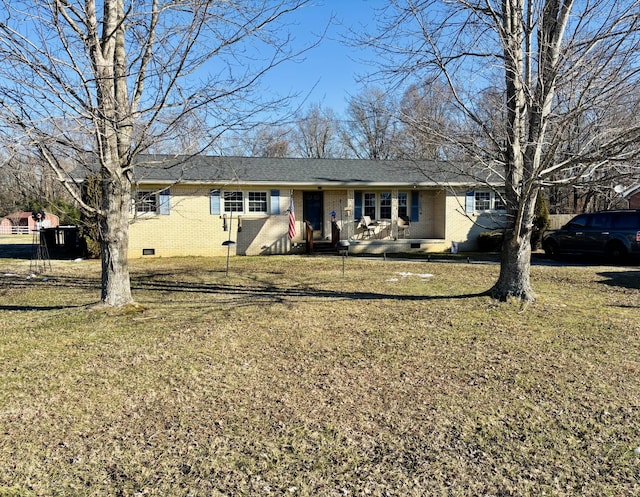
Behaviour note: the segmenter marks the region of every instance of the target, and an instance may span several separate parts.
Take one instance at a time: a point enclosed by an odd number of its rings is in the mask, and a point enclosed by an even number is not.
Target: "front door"
[[[303,194],[303,212],[304,220],[310,223],[314,231],[314,238],[322,238],[323,234],[323,192],[319,191],[305,191]]]

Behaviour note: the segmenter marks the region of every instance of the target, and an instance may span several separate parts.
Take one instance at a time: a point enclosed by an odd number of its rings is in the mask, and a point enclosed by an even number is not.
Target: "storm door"
[[[323,237],[323,192],[319,191],[305,191],[303,194],[303,212],[304,220],[309,222],[313,228],[314,232],[314,239]]]

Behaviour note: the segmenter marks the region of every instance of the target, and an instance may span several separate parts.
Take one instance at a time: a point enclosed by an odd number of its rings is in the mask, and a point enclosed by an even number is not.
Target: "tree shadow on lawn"
[[[41,288],[45,288],[50,292],[55,292],[61,288],[80,289],[89,292],[95,291],[99,296],[100,290],[100,278],[63,276],[31,275],[27,276],[9,273],[0,276],[0,311],[49,311],[71,309],[88,308],[96,303],[64,304],[54,305],[44,301],[42,305],[37,305],[20,303],[17,296],[12,299],[17,302],[10,304],[1,303],[6,298],[6,292],[10,290],[27,291],[31,289]]]
[[[0,243],[0,259],[33,260],[37,258],[39,245],[32,243]],[[71,260],[84,257],[79,250],[75,250],[71,251],[67,250],[63,247],[46,247],[47,259],[64,261]]]
[[[180,292],[213,295],[218,295],[222,297],[231,297],[226,300],[252,305],[265,301],[274,303],[285,302],[293,298],[304,298],[352,300],[384,300],[407,301],[421,301],[476,298],[489,295],[489,291],[452,295],[404,295],[359,291],[347,291],[319,289],[305,286],[283,288],[276,285],[266,284],[243,285],[223,284],[208,284],[204,283],[192,284],[177,282],[157,280],[153,281],[136,279],[133,290],[161,292],[166,293]]]
[[[2,243],[0,246],[0,258],[15,259],[33,259],[36,250],[33,244],[28,244],[24,243],[20,244],[16,243]]]
[[[46,306],[22,305],[0,305],[0,311],[22,311],[26,312],[31,311],[48,311],[65,310],[77,308],[87,308],[93,304],[88,305],[82,304],[84,305],[68,305]]]
[[[304,286],[283,288],[272,284],[262,284],[257,280],[251,285],[241,285],[210,283],[194,283],[157,279],[158,273],[132,277],[131,282],[134,297],[137,292],[156,292],[162,294],[181,293],[219,296],[218,303],[233,303],[237,305],[254,305],[264,303],[282,303],[295,299],[311,298],[337,300],[424,301],[474,298],[489,295],[488,291],[455,295],[402,295],[364,291],[345,291],[320,289]],[[58,276],[50,278],[13,279],[19,288],[49,287],[52,291],[59,287],[82,290],[88,292],[94,292],[99,295],[101,286],[99,278]],[[0,304],[0,310],[15,311],[45,311],[91,307],[95,302],[85,304],[53,305]],[[0,279],[0,290],[9,283]],[[191,298],[186,304],[195,303]]]
[[[634,270],[630,270],[628,271],[623,271],[601,272],[596,274],[609,279],[600,282],[600,284],[631,289],[640,289],[640,271]]]

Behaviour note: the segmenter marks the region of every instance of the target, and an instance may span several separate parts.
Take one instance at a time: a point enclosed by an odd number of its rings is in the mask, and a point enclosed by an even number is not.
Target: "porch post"
[[[354,197],[355,199],[355,194],[353,189],[348,189],[346,192],[346,205],[343,212],[345,222],[346,226],[345,239],[350,240],[355,234],[354,228],[355,224],[354,215],[355,215],[354,210],[355,204]],[[344,226],[341,228],[344,229]]]
[[[391,235],[394,240],[397,240],[398,236],[398,205],[399,207],[398,198],[398,189],[393,189],[392,192],[391,220]]]

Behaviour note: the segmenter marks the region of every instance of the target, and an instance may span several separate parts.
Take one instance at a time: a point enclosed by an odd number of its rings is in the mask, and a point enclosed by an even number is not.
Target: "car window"
[[[589,216],[585,215],[579,215],[572,219],[568,224],[568,226],[574,229],[584,228],[587,224]]]
[[[602,213],[596,213],[590,216],[590,220],[589,227],[596,229],[600,229],[607,228],[610,220],[610,216],[606,214]]]
[[[613,218],[612,223],[612,227],[616,229],[631,229],[636,230],[640,229],[640,223],[638,218],[638,214],[634,212],[626,212],[624,213],[616,213]]]

